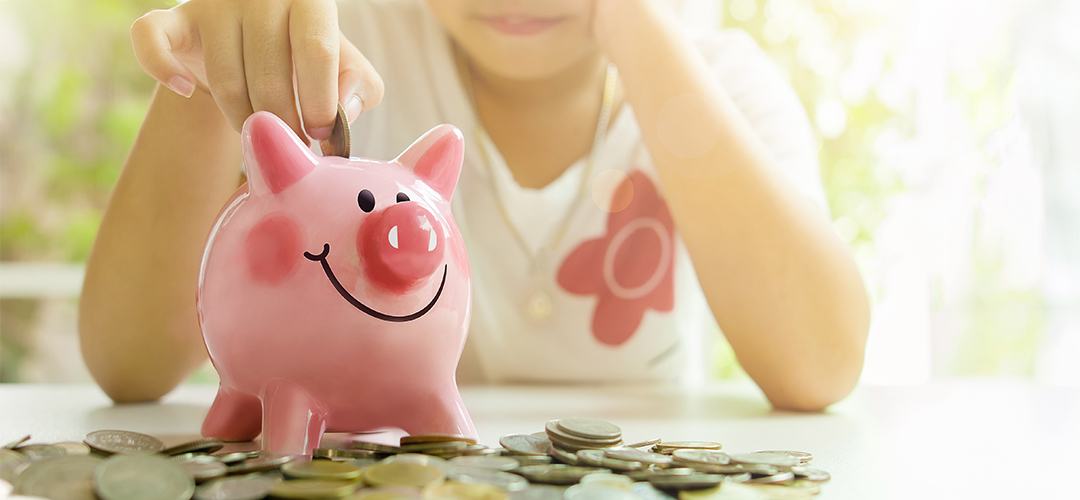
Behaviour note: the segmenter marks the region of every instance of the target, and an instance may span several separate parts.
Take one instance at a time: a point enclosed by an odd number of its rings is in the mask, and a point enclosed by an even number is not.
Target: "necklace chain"
[[[610,62],[607,67],[601,106],[592,146],[586,159],[586,166],[575,196],[561,220],[553,237],[535,254],[531,251],[523,236],[512,220],[501,193],[497,188],[490,156],[485,143],[485,139],[490,140],[480,122],[477,113],[476,134],[482,158],[500,215],[522,251],[530,261],[533,272],[542,272],[537,265],[537,261],[545,254],[555,250],[567,232],[571,218],[586,195],[588,185],[598,152],[605,139],[610,121],[617,79],[617,67]],[[476,110],[471,65],[466,69],[467,88],[472,105]]]

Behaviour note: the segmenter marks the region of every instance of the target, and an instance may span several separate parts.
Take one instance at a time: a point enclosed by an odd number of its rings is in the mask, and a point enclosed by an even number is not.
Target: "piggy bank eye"
[[[370,212],[374,209],[375,205],[375,198],[372,192],[364,188],[358,195],[357,199],[359,207],[365,212]]]
[[[400,203],[401,202],[405,202],[410,200],[410,199],[407,194],[403,193],[404,192],[399,192],[396,197],[396,202]]]

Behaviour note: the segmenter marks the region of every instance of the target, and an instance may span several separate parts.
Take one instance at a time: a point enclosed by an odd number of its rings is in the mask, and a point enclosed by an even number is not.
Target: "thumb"
[[[354,121],[363,111],[370,110],[380,102],[384,93],[384,86],[381,77],[362,53],[343,35],[339,37],[341,44],[339,55],[339,100],[343,105],[350,122]]]
[[[185,97],[190,97],[194,91],[197,77],[174,55],[174,51],[193,46],[194,42],[191,30],[182,14],[173,10],[154,10],[136,19],[131,28],[131,39],[136,58],[144,71],[164,86]]]

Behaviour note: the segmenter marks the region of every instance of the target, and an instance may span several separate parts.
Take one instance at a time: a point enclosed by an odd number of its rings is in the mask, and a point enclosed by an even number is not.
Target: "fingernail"
[[[186,98],[190,98],[195,88],[195,84],[189,80],[181,76],[175,76],[166,85],[169,89]]]
[[[344,104],[344,107],[350,123],[354,121],[359,115],[363,109],[363,105],[362,101],[358,95],[354,94],[348,98]]]
[[[308,131],[308,135],[313,139],[320,141],[322,141],[330,138],[333,128],[333,126],[325,126],[327,127],[309,128]]]

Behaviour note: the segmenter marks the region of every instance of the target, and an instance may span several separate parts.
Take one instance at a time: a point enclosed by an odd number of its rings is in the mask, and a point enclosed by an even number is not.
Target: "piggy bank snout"
[[[376,219],[367,221],[362,226],[358,235],[358,244],[365,256],[365,271],[370,276],[391,285],[408,285],[432,275],[442,261],[445,241],[436,218],[427,208],[417,202],[402,202],[386,208],[382,212],[368,215]]]

